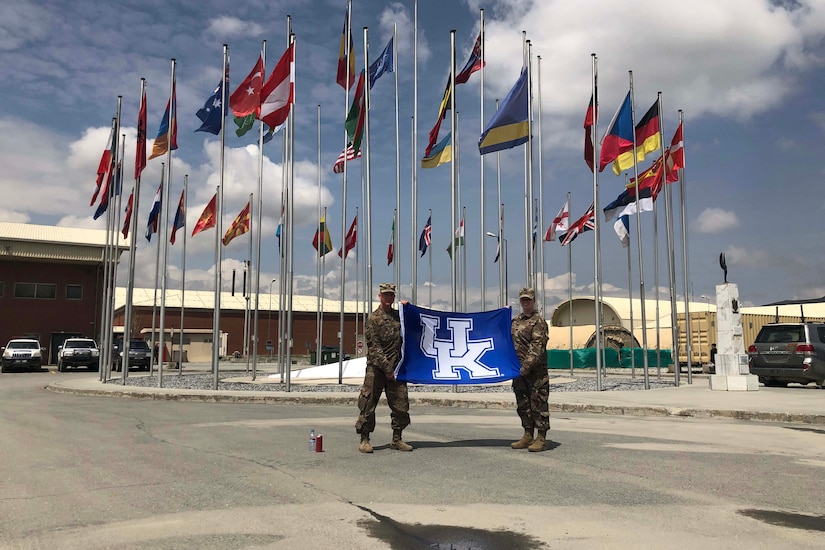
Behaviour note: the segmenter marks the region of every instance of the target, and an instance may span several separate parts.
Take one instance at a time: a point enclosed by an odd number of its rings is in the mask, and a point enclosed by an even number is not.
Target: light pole
[[[272,284],[276,282],[277,279],[272,279],[270,284],[269,299],[268,327],[267,334],[267,344],[269,355],[270,363],[272,359],[272,351],[274,346],[272,346],[271,331],[272,304]]]
[[[705,333],[709,341],[710,330],[709,313],[709,296],[705,295],[701,295],[701,299],[704,299],[706,302],[706,313],[704,321],[704,324],[706,328]],[[700,334],[700,365],[702,361],[702,348],[701,341],[702,339]]]
[[[504,280],[500,280],[499,284],[500,288],[500,307],[505,307],[509,304],[508,289],[507,291],[508,283],[507,245],[507,238],[501,240],[502,244],[499,259],[504,267]],[[487,231],[486,235],[499,241],[499,236],[495,233]]]

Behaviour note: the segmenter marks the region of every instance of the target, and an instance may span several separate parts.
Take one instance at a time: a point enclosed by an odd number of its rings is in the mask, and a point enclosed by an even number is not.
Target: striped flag
[[[561,246],[565,246],[576,238],[580,233],[595,229],[595,219],[594,206],[592,203],[584,215],[571,225],[570,229],[565,234],[560,236],[560,242]]]
[[[361,151],[360,149],[356,152],[353,147],[352,143],[348,143],[347,147],[340,153],[334,165],[333,170],[334,173],[343,173],[345,160],[347,161],[353,160],[357,158],[361,158]]]

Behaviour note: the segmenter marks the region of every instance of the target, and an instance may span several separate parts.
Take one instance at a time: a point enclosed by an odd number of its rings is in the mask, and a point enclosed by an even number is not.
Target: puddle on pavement
[[[361,520],[357,524],[366,530],[370,536],[385,543],[393,550],[411,550],[422,549],[445,550],[495,550],[503,548],[510,550],[529,550],[547,547],[540,540],[525,534],[499,530],[490,530],[444,525],[405,524],[374,512],[365,507],[357,506],[374,517],[376,521],[370,520]]]
[[[814,531],[825,531],[825,516],[818,516],[778,511],[751,509],[738,510],[738,514],[748,517],[759,520],[772,525]]]

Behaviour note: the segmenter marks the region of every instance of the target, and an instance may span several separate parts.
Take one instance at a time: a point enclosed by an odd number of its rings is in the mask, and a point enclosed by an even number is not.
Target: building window
[[[65,296],[67,300],[81,300],[83,296],[83,286],[75,284],[67,284],[66,289]]]
[[[14,298],[35,298],[36,285],[33,283],[15,283]]]
[[[17,298],[56,299],[56,284],[38,283],[15,283],[14,297]]]
[[[0,281],[0,297],[1,299],[4,295],[4,282]]]
[[[56,299],[56,284],[36,284],[36,298],[41,299]]]

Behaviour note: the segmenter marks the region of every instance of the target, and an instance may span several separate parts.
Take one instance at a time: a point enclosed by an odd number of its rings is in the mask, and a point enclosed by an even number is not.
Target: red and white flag
[[[666,175],[668,184],[678,181],[678,169],[684,168],[685,164],[684,155],[683,130],[682,122],[681,121],[666,153],[666,161],[667,171]]]
[[[250,73],[238,87],[230,96],[230,107],[234,115],[238,117],[244,117],[254,113],[258,119],[260,111],[260,100],[264,74],[264,65],[263,56],[261,55]]]
[[[546,241],[554,241],[557,234],[563,234],[567,232],[569,224],[569,204],[567,200],[546,231],[544,239]]]
[[[261,89],[260,96],[260,114],[259,118],[271,128],[276,129],[286,121],[291,106],[294,102],[294,90],[295,72],[294,63],[295,43],[293,42],[287,49],[278,62],[276,66]]]
[[[349,143],[346,148],[339,155],[334,165],[333,170],[334,173],[343,173],[344,169],[344,163],[357,158],[361,158],[361,150],[355,151],[351,143]]]
[[[338,251],[338,256],[344,258],[347,256],[350,250],[354,249],[357,243],[357,213],[354,218],[346,235],[344,243],[344,247]]]

